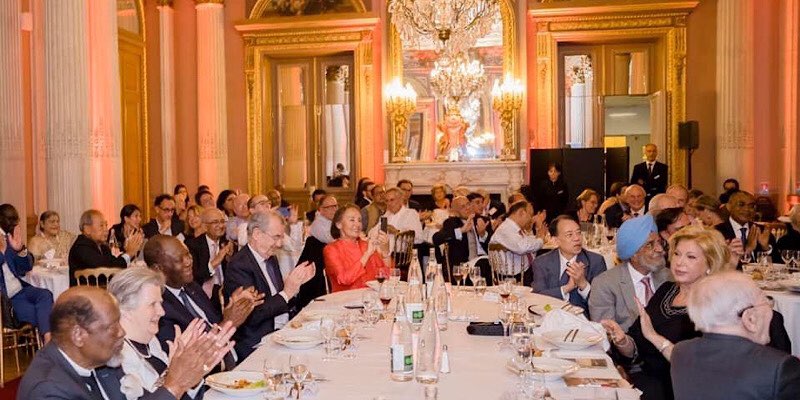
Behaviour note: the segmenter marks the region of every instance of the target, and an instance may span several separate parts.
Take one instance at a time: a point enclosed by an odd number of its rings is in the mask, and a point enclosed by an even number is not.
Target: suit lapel
[[[626,263],[618,267],[620,275],[619,278],[620,291],[626,306],[628,309],[633,311],[634,315],[638,313],[638,309],[635,298],[636,298],[634,283],[631,278],[630,273],[628,270],[630,264]]]
[[[56,345],[52,342],[43,348],[41,351],[46,353],[54,362],[60,366],[62,370],[66,372],[71,379],[79,386],[87,399],[93,399],[94,397],[91,392],[87,389],[83,379],[63,356]]]
[[[269,297],[275,294],[270,290],[270,287],[258,262],[253,254],[253,250],[248,246],[247,256],[249,265],[252,272],[262,284],[265,289],[265,293],[269,293]],[[269,260],[265,260],[265,262],[269,262]]]

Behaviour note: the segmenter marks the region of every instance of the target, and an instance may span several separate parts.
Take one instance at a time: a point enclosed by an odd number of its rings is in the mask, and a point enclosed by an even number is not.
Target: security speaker
[[[699,148],[699,125],[698,121],[691,121],[679,122],[679,147],[682,149],[689,149],[693,150]]]

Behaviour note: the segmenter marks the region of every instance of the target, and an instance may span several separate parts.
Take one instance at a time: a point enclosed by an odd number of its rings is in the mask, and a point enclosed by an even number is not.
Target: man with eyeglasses
[[[233,199],[233,205],[234,217],[229,219],[226,224],[226,236],[229,241],[237,243],[239,237],[240,227],[245,224],[246,224],[250,214],[250,210],[248,206],[250,195],[246,193],[240,193]]]
[[[176,203],[172,195],[166,194],[161,194],[155,198],[154,203],[155,218],[146,223],[142,228],[144,234],[147,239],[159,234],[170,236],[174,236],[183,241],[184,223],[178,219],[174,218],[176,207]]]
[[[313,222],[310,227],[310,234],[321,242],[326,244],[333,242],[333,238],[330,232],[333,217],[338,208],[338,203],[336,198],[331,195],[324,195],[319,201],[316,215]]]
[[[743,247],[743,252],[769,252],[776,247],[776,240],[767,227],[754,224],[753,221],[756,215],[756,205],[755,198],[751,193],[744,191],[739,191],[731,194],[728,202],[726,206],[730,214],[728,220],[716,226],[716,229],[722,233],[724,237],[731,245],[731,250],[736,253],[742,252],[734,249]],[[780,262],[778,251],[772,255],[774,262]],[[741,246],[737,246],[737,242],[741,242]]]
[[[696,328],[703,333],[701,337],[682,341],[674,345],[670,360],[674,396],[675,400],[698,399],[800,399],[800,362],[796,357],[766,345],[770,340],[770,324],[773,317],[772,307],[766,296],[748,276],[735,272],[724,272],[710,275],[695,283],[687,298],[687,312]]]
[[[194,261],[194,280],[202,286],[204,291],[218,309],[222,306],[219,300],[219,291],[224,281],[228,258],[233,252],[233,244],[225,238],[225,226],[226,220],[222,211],[215,208],[205,209],[201,215],[201,219],[205,227],[205,233],[194,238],[186,240],[186,244],[189,249]]]
[[[646,215],[640,218],[631,219],[623,223],[616,236],[618,257],[624,263],[603,273],[596,277],[592,284],[592,293],[588,302],[590,319],[597,322],[607,319],[614,320],[626,332],[638,317],[637,300],[646,306],[650,299],[656,291],[669,277],[669,271],[666,267],[666,258],[663,240],[658,233],[657,227],[651,215]]]

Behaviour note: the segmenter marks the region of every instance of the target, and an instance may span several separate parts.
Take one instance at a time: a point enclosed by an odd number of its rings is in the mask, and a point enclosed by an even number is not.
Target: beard
[[[122,351],[120,349],[120,351],[113,354],[110,359],[106,362],[106,366],[110,367],[115,368],[121,367],[123,359]]]

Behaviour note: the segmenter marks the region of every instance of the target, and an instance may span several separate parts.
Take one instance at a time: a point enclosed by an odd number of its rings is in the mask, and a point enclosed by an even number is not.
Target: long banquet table
[[[291,350],[265,338],[260,347],[238,366],[236,370],[249,371],[260,371],[266,357],[286,357],[290,354],[302,352],[308,355],[311,371],[329,380],[319,383],[318,392],[308,399],[424,399],[424,387],[414,381],[398,383],[389,379],[389,349],[391,322],[381,321],[373,329],[359,328],[359,335],[366,337],[359,341],[355,358],[324,361],[322,345],[310,350]],[[448,345],[451,374],[441,374],[438,385],[438,399],[489,399],[508,398],[514,392],[518,382],[517,376],[506,369],[505,364],[512,355],[512,349],[498,350],[497,343],[500,337],[472,336],[466,333],[467,322],[456,322],[451,320],[446,331],[441,332],[442,342]],[[453,314],[460,315],[467,311],[481,321],[496,321],[499,304],[462,293],[453,297]],[[329,294],[311,303],[298,317],[301,321],[306,311],[346,311],[343,305],[359,303],[365,289]],[[597,398],[620,399],[638,399],[638,391],[631,389],[620,389],[589,387],[573,388],[580,396],[563,396],[558,399],[590,399]],[[608,367],[601,369],[581,369],[573,375],[578,377],[620,379],[609,358],[599,346],[577,353],[561,355],[608,359]],[[530,293],[522,297],[529,304],[550,304],[558,307],[563,301],[541,295]],[[232,398],[210,389],[206,394],[205,399],[214,400]],[[548,389],[562,391],[567,390],[563,380],[548,382]],[[553,351],[551,356],[558,356],[559,351]]]

